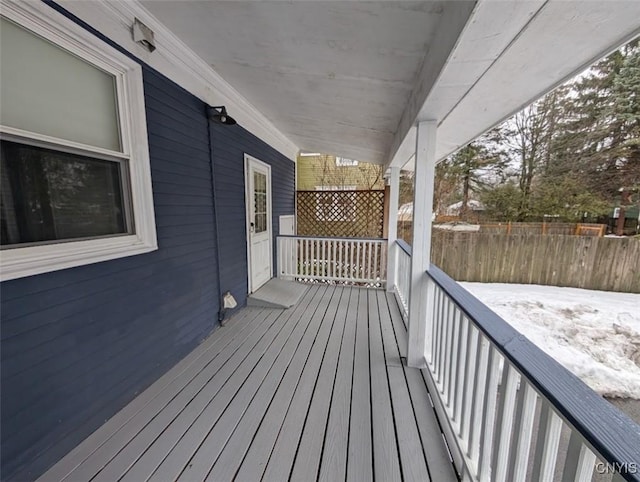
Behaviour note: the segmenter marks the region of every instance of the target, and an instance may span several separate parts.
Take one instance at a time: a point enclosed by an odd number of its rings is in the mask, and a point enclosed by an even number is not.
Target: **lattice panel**
[[[383,234],[384,210],[384,190],[377,190],[365,191],[297,191],[297,217],[298,235],[309,236],[348,237],[381,238]]]

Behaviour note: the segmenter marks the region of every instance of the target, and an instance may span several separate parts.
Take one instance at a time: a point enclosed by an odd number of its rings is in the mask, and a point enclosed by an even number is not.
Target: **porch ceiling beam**
[[[406,105],[391,145],[390,158],[394,156],[409,131],[414,132],[413,141],[405,145],[412,153],[415,148],[415,123],[419,118],[425,104],[455,48],[464,29],[473,15],[476,1],[457,1],[447,3],[447,11],[434,37],[438,40],[427,51],[413,90]],[[403,164],[393,163],[400,168]]]

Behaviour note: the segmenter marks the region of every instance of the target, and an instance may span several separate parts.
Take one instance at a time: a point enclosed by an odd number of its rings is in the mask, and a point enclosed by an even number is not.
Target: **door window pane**
[[[254,172],[254,229],[256,234],[267,231],[267,179],[266,175],[259,172]]]
[[[0,76],[0,118],[2,125],[116,151],[121,151],[117,110],[115,77],[2,17],[0,25],[0,57],[3,61]]]
[[[1,241],[2,247],[24,244],[132,233],[132,227],[127,224],[125,197],[122,187],[124,163],[96,159],[5,141],[1,142]]]

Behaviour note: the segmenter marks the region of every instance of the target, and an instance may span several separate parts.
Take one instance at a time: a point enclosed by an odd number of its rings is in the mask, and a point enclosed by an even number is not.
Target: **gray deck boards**
[[[248,307],[240,312],[189,355],[40,478],[44,481],[197,481],[368,480],[391,481],[397,480],[446,481],[455,479],[420,371],[404,367],[401,362],[406,342],[406,331],[394,299],[382,291],[321,285],[310,287],[295,306],[285,310]]]

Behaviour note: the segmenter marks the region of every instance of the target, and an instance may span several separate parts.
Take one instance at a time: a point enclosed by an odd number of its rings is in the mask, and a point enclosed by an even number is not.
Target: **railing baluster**
[[[372,277],[375,279],[382,279],[382,275],[381,270],[378,264],[378,259],[379,259],[378,255],[379,251],[383,248],[381,243],[377,243],[375,244],[374,255],[374,263],[373,261],[374,268],[374,272]],[[397,267],[397,262],[396,265]]]
[[[473,408],[473,389],[476,376],[478,355],[479,339],[479,332],[476,327],[469,324],[467,344],[467,350],[465,376],[463,394],[461,424],[461,438],[466,447],[468,453],[470,452],[471,436],[471,427]]]
[[[327,253],[328,241],[323,239],[322,244],[322,248],[323,252],[322,259],[322,269],[321,271],[322,275],[322,279],[326,279],[328,276],[328,262]]]
[[[309,276],[309,257],[310,241],[309,239],[305,239],[304,244],[304,274],[307,279]]]
[[[338,253],[337,247],[338,241],[334,240],[332,240],[332,253],[333,251],[332,260],[332,277],[335,278],[337,277],[337,268],[338,264],[337,257],[337,251]]]
[[[506,482],[513,424],[513,418],[515,409],[517,389],[519,379],[519,375],[517,372],[505,358],[503,361],[503,370],[501,386],[501,396],[500,405],[498,410],[496,426],[499,430],[499,434],[497,448],[493,457],[495,470],[494,478],[496,482]]]
[[[462,395],[464,388],[464,376],[466,369],[466,364],[468,328],[469,322],[460,310],[459,313],[459,319],[458,340],[455,357],[455,371],[454,369],[455,379],[453,382],[453,389],[454,397],[453,401],[452,420],[458,423],[458,429],[460,430],[460,425],[462,400]]]
[[[585,445],[583,437],[577,432],[573,431],[571,435],[563,470],[562,480],[573,482],[590,482],[593,474],[596,457],[590,449]]]
[[[453,302],[448,297],[447,327],[445,349],[444,356],[443,391],[444,400],[446,405],[449,406],[451,398],[450,395],[450,385],[452,366],[452,356],[454,339],[455,320],[457,308]]]
[[[445,296],[444,305],[445,305],[444,322],[444,330],[442,330],[442,345],[443,349],[440,353],[440,381],[442,388],[442,399],[445,405],[449,404],[447,397],[447,379],[449,372],[449,368],[447,365],[447,355],[451,347],[449,343],[451,330],[451,313],[453,310],[453,304],[447,295]]]
[[[539,428],[536,444],[532,480],[542,482],[552,480],[556,463],[562,426],[562,421],[551,407],[549,401],[543,400],[540,417]]]
[[[432,328],[432,351],[431,349],[432,357],[433,371],[437,382],[439,345],[438,341],[439,331],[439,325],[441,321],[441,316],[440,304],[442,297],[442,292],[440,288],[436,286],[435,291],[434,310]]]
[[[439,365],[438,378],[441,392],[444,393],[445,391],[444,385],[445,361],[446,343],[448,331],[450,303],[449,299],[443,291],[441,291],[441,310],[440,317],[442,321],[439,328],[439,350],[438,354],[439,358],[438,367]]]
[[[514,429],[514,433],[517,437],[514,454],[510,459],[509,475],[508,480],[525,480],[526,477],[535,418],[537,394],[530,384],[522,380],[519,391],[519,397],[514,418],[516,425]]]
[[[485,398],[485,387],[488,370],[489,341],[480,333],[478,337],[477,362],[477,368],[474,382],[472,406],[472,421],[476,421],[470,425],[470,437],[469,456],[476,466],[478,466],[479,447],[480,443],[481,427],[479,421],[482,420],[483,407]]]
[[[484,396],[481,441],[479,456],[479,466],[480,480],[483,482],[488,482],[491,475],[491,467],[492,455],[494,444],[494,437],[499,368],[501,357],[493,345],[489,345],[489,354],[488,367],[489,369]]]
[[[447,390],[447,404],[453,408],[455,393],[454,395],[454,390],[456,379],[454,378],[457,374],[458,348],[459,343],[460,319],[461,313],[458,307],[453,303],[453,311],[451,319],[452,329],[452,336],[451,341],[447,355],[448,355]]]

